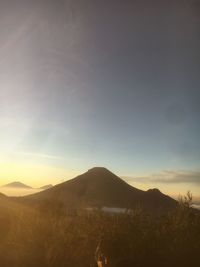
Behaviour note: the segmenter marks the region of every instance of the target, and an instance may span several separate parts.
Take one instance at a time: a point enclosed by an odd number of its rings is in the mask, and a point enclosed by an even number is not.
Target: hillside
[[[25,199],[42,200],[54,200],[63,202],[66,206],[75,208],[98,207],[108,207],[131,208],[140,207],[145,210],[155,212],[165,212],[174,208],[177,204],[175,200],[161,193],[158,189],[154,189],[146,191],[143,191],[133,187],[128,184],[123,180],[105,168],[99,167],[95,167],[80,175],[75,178],[53,187],[44,191],[25,197]]]

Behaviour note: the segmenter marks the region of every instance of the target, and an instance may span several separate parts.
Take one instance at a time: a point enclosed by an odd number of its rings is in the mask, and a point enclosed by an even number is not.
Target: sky
[[[18,0],[14,1],[0,0],[0,185],[16,179],[36,187],[48,183],[55,184],[71,178],[95,166],[104,166],[122,177],[134,186],[145,189],[152,187],[158,187],[165,192],[172,194],[185,193],[188,189],[200,197],[200,125],[199,121],[200,107],[200,79],[199,75],[200,63],[199,49],[200,45],[200,1],[171,0],[167,1],[119,1],[115,0],[105,1],[88,0],[84,1],[54,0]]]

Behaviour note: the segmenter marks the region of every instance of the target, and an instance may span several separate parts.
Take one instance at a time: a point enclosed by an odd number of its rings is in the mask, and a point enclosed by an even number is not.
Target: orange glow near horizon
[[[33,187],[37,187],[42,186],[45,184],[56,184],[62,182],[63,180],[72,178],[77,175],[77,172],[70,170],[62,168],[56,167],[52,167],[44,165],[36,164],[30,164],[16,163],[10,162],[8,163],[0,163],[0,186],[15,181],[19,181]]]
[[[80,170],[74,170],[65,168],[48,166],[48,165],[37,164],[9,162],[0,163],[0,187],[4,185],[15,181],[19,181],[34,188],[38,188],[47,184],[52,184],[54,185],[65,181],[73,178],[82,173]],[[133,180],[133,182],[127,182],[132,186],[140,189],[145,191],[151,188],[158,188],[162,192],[176,198],[179,195],[185,195],[188,190],[190,190],[194,197],[199,197],[199,192],[195,185],[191,184],[168,184],[156,183],[148,182],[144,183],[137,181],[137,182]],[[118,175],[125,180],[122,175]],[[4,192],[1,188],[0,192]]]

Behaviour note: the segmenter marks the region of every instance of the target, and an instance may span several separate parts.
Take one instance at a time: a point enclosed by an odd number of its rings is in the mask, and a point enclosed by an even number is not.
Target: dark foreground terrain
[[[190,200],[189,196],[181,200],[176,210],[163,216],[157,217],[152,217],[148,216],[139,208],[127,214],[109,214],[103,213],[97,210],[90,212],[83,210],[67,210],[60,202],[41,202],[40,205],[35,206],[26,205],[1,195],[0,200],[0,266],[5,267],[9,267],[13,266],[18,267],[43,267],[47,266],[52,267],[88,267],[97,266],[96,260],[99,256],[107,262],[107,266],[119,267],[134,266],[138,267],[149,266],[177,266],[175,267],[183,266],[200,266],[200,217],[198,212],[194,212],[190,207]]]

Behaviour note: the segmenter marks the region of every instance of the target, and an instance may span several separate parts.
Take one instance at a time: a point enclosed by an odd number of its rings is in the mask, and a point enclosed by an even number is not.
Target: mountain
[[[3,186],[2,187],[20,189],[31,189],[33,188],[20,182],[13,182],[8,184],[7,184]]]
[[[44,191],[24,197],[27,199],[37,200],[50,200],[61,201],[68,207],[80,208],[95,207],[107,207],[130,208],[140,207],[147,211],[156,212],[166,212],[176,207],[177,203],[175,200],[162,193],[157,189],[153,189],[146,191],[140,190],[133,187],[107,169],[102,167],[96,167],[89,170],[85,173],[74,178]]]
[[[45,185],[39,188],[39,189],[46,190],[53,187],[53,185],[51,184],[47,184],[49,185]]]

